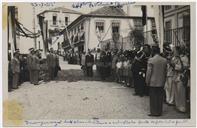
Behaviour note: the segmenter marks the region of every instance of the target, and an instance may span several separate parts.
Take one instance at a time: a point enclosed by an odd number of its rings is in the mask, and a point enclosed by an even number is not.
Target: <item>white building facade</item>
[[[109,7],[103,7],[95,11],[91,12],[88,14],[82,15],[74,21],[68,26],[68,30],[70,41],[74,46],[75,51],[86,51],[86,53],[88,49],[95,49],[99,47],[101,48],[105,47],[107,41],[108,43],[109,41],[110,48],[114,48],[114,45],[117,45],[116,47],[126,49],[132,49],[132,46],[133,47],[131,43],[127,41],[123,41],[123,43],[121,43],[124,38],[129,36],[129,32],[136,28],[142,31],[143,32],[152,30],[153,23],[154,19],[153,17],[148,17],[147,20],[147,26],[143,28],[142,21],[142,17],[141,6],[138,7],[133,9],[134,10],[138,11],[138,13],[132,16],[131,14],[127,15],[123,9],[111,6],[107,6]],[[84,41],[77,40],[77,41],[73,40],[73,38],[80,38],[79,34],[80,35],[84,35]],[[117,39],[113,40],[115,36],[113,35],[118,35]],[[114,44],[114,41],[117,41],[116,44]],[[127,7],[127,9],[131,9],[129,8]],[[65,29],[65,33],[66,35],[66,31]],[[79,33],[84,33],[82,34]]]

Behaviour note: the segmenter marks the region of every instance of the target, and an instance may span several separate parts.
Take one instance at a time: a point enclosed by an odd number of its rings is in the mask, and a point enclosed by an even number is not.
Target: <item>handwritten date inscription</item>
[[[90,7],[103,6],[110,6],[123,7],[121,6],[129,4],[133,4],[136,2],[76,2],[72,4],[72,7],[75,8],[81,8],[85,6],[89,7],[92,8]]]

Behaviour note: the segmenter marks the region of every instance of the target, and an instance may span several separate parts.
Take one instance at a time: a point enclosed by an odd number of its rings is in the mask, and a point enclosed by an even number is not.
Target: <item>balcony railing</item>
[[[164,43],[172,44],[176,46],[185,45],[189,43],[190,43],[190,27],[180,27],[180,28],[165,30],[164,33]]]

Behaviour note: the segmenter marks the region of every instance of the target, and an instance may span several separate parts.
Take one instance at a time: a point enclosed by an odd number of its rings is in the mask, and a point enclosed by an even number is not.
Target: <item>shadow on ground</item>
[[[86,81],[101,81],[101,80],[100,76],[96,73],[96,70],[94,70],[93,77],[89,77],[85,76],[82,70],[76,69],[70,69],[68,70],[60,70],[62,71],[58,72],[58,76],[56,80],[61,81],[76,82],[81,80]],[[112,82],[112,78],[110,77],[109,77],[104,81],[108,82]]]

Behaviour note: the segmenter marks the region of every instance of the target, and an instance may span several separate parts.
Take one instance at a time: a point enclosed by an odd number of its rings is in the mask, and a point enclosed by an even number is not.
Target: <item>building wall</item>
[[[165,26],[166,28],[165,23],[170,20],[172,21],[172,29],[180,27],[183,27],[183,16],[185,15],[189,15],[190,13],[190,7],[188,6],[171,6],[171,9],[167,10],[164,11],[164,28]]]
[[[134,4],[136,5],[130,4],[128,5],[123,6],[123,9],[128,16],[142,16],[141,5],[138,5]],[[147,16],[150,17],[154,17],[154,7],[151,5],[146,5],[147,9]]]
[[[45,20],[49,21],[48,22],[48,29],[52,29],[52,30],[56,28],[60,29],[64,29],[66,27],[65,22],[65,17],[68,17],[68,22],[69,20],[68,24],[69,24],[73,21],[78,17],[79,17],[79,14],[64,13],[58,12],[46,12],[45,14],[44,12]],[[57,15],[57,25],[53,25],[53,15]],[[62,22],[59,22],[60,21]]]
[[[181,5],[177,6],[176,5],[174,6],[170,6],[170,8],[166,10],[164,5],[164,29],[167,31],[165,32],[166,38],[165,36],[164,42],[169,43],[171,43],[175,45],[185,45],[186,43],[190,43],[190,6]],[[169,28],[167,28],[166,23],[169,21],[171,21],[171,27],[170,29],[172,29],[171,31],[166,29],[169,29]],[[186,19],[184,19],[184,16],[188,16],[188,18]],[[186,20],[188,24],[185,23]],[[188,27],[185,27],[186,26]]]
[[[90,39],[90,44],[87,46],[91,49],[96,48],[99,43],[96,32],[96,21],[104,21],[104,33],[101,33],[102,41],[103,41],[107,40],[112,39],[112,27],[111,25],[113,21],[117,21],[120,22],[120,36],[121,34],[120,41],[119,40],[120,44],[122,42],[121,38],[123,37],[124,38],[129,36],[129,32],[134,28],[135,28],[133,19],[114,18],[113,18],[91,18],[90,24],[91,32],[89,36],[90,36],[89,41]],[[148,20],[147,23],[147,28],[145,25],[144,29],[144,33],[146,31],[151,31],[152,29],[152,25],[151,20]],[[132,47],[129,43],[130,42],[124,41],[128,43],[125,43],[123,45],[124,49],[131,49]],[[150,36],[151,35],[148,35],[144,37],[146,38],[147,36],[148,44],[152,44],[153,42],[153,41]]]
[[[121,23],[120,24],[120,35],[124,37],[128,36],[128,32],[129,33],[131,29],[130,30],[130,26],[133,26],[132,21],[131,19],[127,19],[115,18],[91,18],[90,25],[91,31],[89,37],[90,35],[89,42],[90,42],[88,46],[91,49],[96,48],[99,43],[96,32],[96,22],[99,21],[104,21],[104,31],[105,32],[101,33],[100,32],[101,38],[102,41],[107,40],[112,38],[112,27],[111,25],[113,21]]]
[[[31,4],[25,3],[21,4],[18,4],[16,5],[18,9],[18,19],[21,24],[28,29],[33,32],[33,10]],[[34,47],[34,40],[33,38],[29,38],[20,36],[19,38],[18,36],[17,43],[17,48],[19,48],[21,53],[25,53],[23,54],[29,53],[28,49],[32,47]],[[24,13],[24,10],[28,12],[29,13]]]

